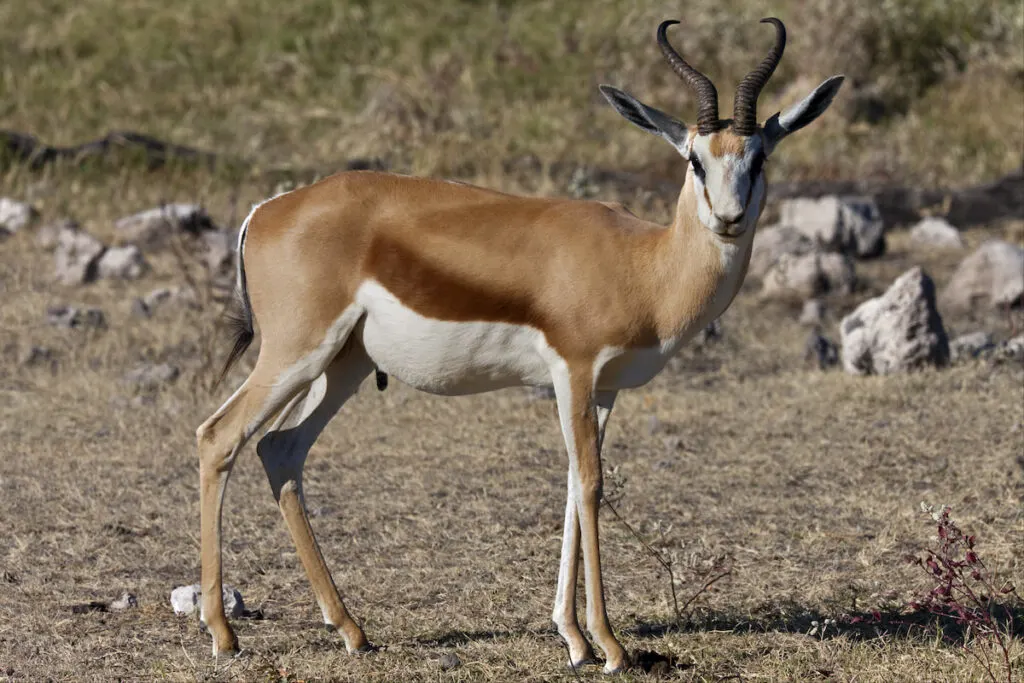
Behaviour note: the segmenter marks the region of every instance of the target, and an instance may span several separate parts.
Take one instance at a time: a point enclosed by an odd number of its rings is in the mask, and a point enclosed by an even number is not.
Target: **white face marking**
[[[765,152],[760,135],[749,138],[742,155],[730,154],[715,157],[710,150],[710,135],[693,135],[687,155],[690,161],[699,219],[711,232],[730,237],[735,237],[751,230],[755,225],[760,213],[760,202],[765,190],[762,168]]]

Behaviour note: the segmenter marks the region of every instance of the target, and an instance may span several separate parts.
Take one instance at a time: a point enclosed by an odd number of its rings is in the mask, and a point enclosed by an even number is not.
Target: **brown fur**
[[[341,174],[268,202],[253,215],[246,238],[245,259],[252,308],[266,344],[300,350],[316,347],[329,326],[351,302],[361,281],[373,278],[421,316],[450,321],[491,321],[534,326],[544,331],[550,344],[565,357],[587,358],[605,347],[649,347],[676,333],[699,316],[721,277],[710,233],[694,223],[688,207],[681,207],[679,219],[668,229],[640,220],[621,208],[593,202],[516,197],[466,185],[378,173],[358,172]]]
[[[709,143],[709,150],[713,156],[719,157],[730,154],[735,155],[742,155],[744,152],[747,138],[738,135],[730,129],[723,129],[711,135]]]

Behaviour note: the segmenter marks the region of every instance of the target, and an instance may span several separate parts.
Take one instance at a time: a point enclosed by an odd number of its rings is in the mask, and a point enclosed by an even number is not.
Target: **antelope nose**
[[[735,225],[741,221],[745,212],[743,208],[739,208],[738,210],[732,211],[715,212],[715,216],[723,223],[727,225]]]

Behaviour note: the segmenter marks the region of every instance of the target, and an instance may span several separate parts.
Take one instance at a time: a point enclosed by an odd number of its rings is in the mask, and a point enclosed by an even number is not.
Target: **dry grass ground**
[[[129,316],[130,299],[160,284],[182,281],[178,263],[170,255],[153,255],[154,271],[142,281],[61,290],[50,281],[51,259],[26,231],[0,245],[0,492],[0,568],[0,677],[25,680],[574,680],[549,621],[561,526],[565,462],[552,403],[515,391],[452,399],[431,398],[395,383],[382,395],[368,385],[331,424],[309,458],[306,489],[316,531],[351,608],[384,652],[349,658],[336,635],[323,631],[311,593],[253,451],[243,455],[229,487],[226,510],[226,577],[265,618],[235,621],[246,657],[214,663],[195,619],[174,617],[167,600],[172,587],[198,580],[197,466],[192,432],[231,389],[209,393],[209,353],[223,353],[214,304],[203,311],[166,311],[147,321]],[[618,469],[619,513],[675,565],[680,596],[689,597],[711,561],[723,556],[732,573],[696,602],[689,623],[676,629],[667,576],[633,536],[607,513],[603,516],[604,554],[612,620],[630,651],[652,650],[674,658],[669,680],[979,680],[983,673],[955,645],[945,644],[914,617],[895,614],[925,584],[903,558],[935,534],[918,503],[950,503],[994,572],[1024,585],[1024,368],[976,363],[901,377],[861,378],[806,367],[795,308],[760,304],[751,286],[724,317],[721,342],[685,352],[681,363],[647,387],[622,395],[609,430],[605,464]],[[212,176],[125,173],[119,176],[11,175],[0,194],[37,194],[49,217],[70,212],[95,234],[108,236],[112,217],[159,202],[202,196],[221,221],[231,215],[233,197]],[[913,263],[924,263],[942,287],[957,258],[917,253],[898,232],[885,259],[860,266],[865,288],[847,300],[831,301],[830,335],[843,312]],[[48,304],[97,304],[108,313],[110,329],[96,333],[51,329],[42,321]],[[141,360],[169,360],[184,369],[174,386],[137,400],[120,377]],[[878,630],[845,625],[812,636],[812,622],[876,609],[891,615]],[[138,594],[140,607],[123,613],[73,614],[73,605],[116,597],[125,590]],[[1004,339],[1021,317],[979,315],[976,320],[946,317],[952,332],[988,328]],[[30,343],[56,349],[56,366],[20,367],[15,358]],[[996,233],[1020,243],[1023,225],[1008,223],[968,232],[971,246]],[[454,651],[463,667],[442,672],[438,658]],[[628,673],[622,680],[647,680],[646,673]],[[250,188],[238,201],[257,198]]]
[[[130,315],[132,297],[182,280],[181,264],[168,253],[149,255],[154,269],[142,281],[64,289],[52,284],[52,259],[26,231],[0,243],[0,680],[572,681],[559,640],[549,625],[563,512],[565,458],[552,403],[517,390],[448,400],[415,393],[395,382],[383,395],[368,385],[329,426],[307,462],[306,486],[314,527],[348,604],[382,652],[353,659],[325,629],[252,447],[241,458],[229,486],[225,514],[225,576],[264,617],[234,622],[247,656],[215,662],[195,619],[174,617],[167,600],[172,587],[198,580],[198,476],[193,432],[232,389],[208,390],[226,342],[215,301],[198,310],[163,310],[147,321]],[[665,110],[692,116],[692,102],[657,54],[652,30],[663,17],[683,17],[676,42],[718,81],[727,114],[733,85],[763,55],[771,33],[755,19],[777,12],[791,27],[788,54],[763,99],[766,115],[838,70],[851,76],[836,110],[783,146],[768,171],[773,180],[874,177],[909,184],[961,186],[1019,168],[1024,140],[1024,61],[1020,7],[1014,0],[809,1],[688,3],[599,0],[353,2],[40,0],[0,3],[0,125],[59,145],[83,142],[112,129],[128,129],[250,160],[258,167],[330,168],[355,155],[382,156],[404,171],[469,177],[499,189],[565,194],[564,186],[502,175],[503,164],[524,156],[682,177],[673,151],[624,124],[596,95],[596,82],[615,82]],[[927,584],[903,559],[935,534],[919,503],[949,503],[994,573],[1024,586],[1024,367],[976,362],[902,377],[858,378],[806,366],[797,307],[759,302],[752,282],[724,317],[720,342],[684,351],[681,362],[646,388],[622,394],[610,424],[605,455],[623,518],[674,564],[680,597],[689,598],[709,566],[721,560],[732,572],[694,603],[677,626],[668,577],[639,541],[608,513],[601,517],[611,621],[629,650],[661,652],[675,661],[667,680],[977,681],[985,674],[964,652],[902,606]],[[237,225],[248,205],[273,191],[268,181],[182,169],[151,173],[117,165],[90,169],[0,170],[0,195],[31,200],[48,220],[71,215],[100,239],[111,239],[113,219],[167,201],[201,201],[221,225]],[[914,264],[923,264],[942,287],[959,257],[916,252],[898,231],[885,259],[859,265],[860,291],[831,301],[826,333],[835,339],[840,316]],[[98,305],[109,317],[106,331],[60,330],[44,323],[48,305]],[[183,369],[177,382],[154,393],[137,394],[121,377],[141,361],[169,361]],[[1003,340],[1024,325],[1019,313],[945,318],[953,334],[987,329]],[[138,594],[139,607],[120,613],[73,613],[73,606],[127,592]],[[1024,244],[1024,224],[1007,222],[968,231],[971,248],[994,234]],[[668,208],[639,196],[614,197],[651,219],[666,220]],[[54,349],[54,364],[20,366],[18,356],[33,343]],[[888,108],[878,121],[846,109],[854,101]],[[887,615],[878,628],[842,622],[878,609]],[[463,666],[443,672],[438,659],[457,652]],[[838,619],[823,635],[811,622]],[[1024,646],[1013,644],[1020,679]],[[633,670],[622,681],[654,678]],[[578,678],[602,680],[595,668]]]

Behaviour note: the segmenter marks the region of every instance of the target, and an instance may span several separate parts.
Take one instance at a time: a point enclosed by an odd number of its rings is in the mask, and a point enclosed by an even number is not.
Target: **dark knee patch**
[[[384,391],[388,385],[388,375],[380,370],[375,370],[375,376],[377,389],[380,391]]]

